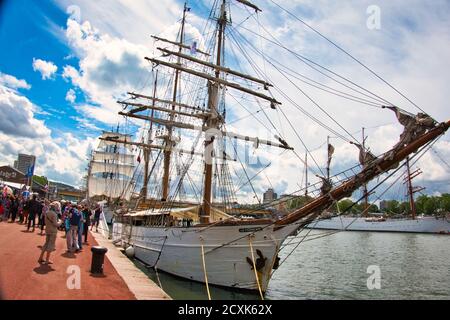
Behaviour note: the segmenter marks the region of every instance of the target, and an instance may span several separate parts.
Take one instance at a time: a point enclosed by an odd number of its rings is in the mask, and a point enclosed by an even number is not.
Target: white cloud
[[[42,79],[44,80],[48,79],[52,79],[55,73],[57,72],[58,68],[54,63],[50,61],[46,61],[39,59],[37,59],[33,58],[33,70],[41,73]]]
[[[35,114],[43,114],[48,113],[40,107],[36,106],[26,97],[0,84],[0,119],[0,159],[0,163],[11,165],[16,158],[18,153],[34,154],[37,158],[36,174],[45,175],[51,179],[78,186],[85,173],[88,151],[91,150],[95,142],[93,138],[80,139],[69,133],[64,133],[60,136],[55,138],[52,131],[46,126],[44,122],[35,118]]]
[[[147,50],[144,46],[131,43],[123,39],[115,38],[105,34],[101,34],[87,22],[80,24],[70,18],[67,23],[67,29],[66,33],[68,41],[80,58],[79,71],[72,66],[64,66],[63,77],[70,80],[81,89],[88,99],[88,103],[78,108],[86,116],[108,124],[117,124],[120,108],[115,100],[124,95],[127,91],[134,90],[148,75],[147,65],[144,59]]]
[[[63,67],[63,75],[62,73],[63,78],[67,80],[71,80],[74,84],[78,85],[79,79],[80,79],[80,75],[77,69],[76,70],[73,66],[67,65]]]
[[[78,6],[77,14],[72,16],[77,22],[86,21],[90,21],[101,34],[108,34],[112,37],[126,39],[132,43],[144,45],[148,45],[152,43],[151,34],[159,34],[164,31],[175,22],[178,20],[182,12],[182,4],[175,0],[156,1],[140,0],[127,1],[125,0],[107,1],[72,0],[55,0],[64,12],[74,5]]]
[[[73,104],[75,102],[76,98],[76,92],[72,89],[71,89],[67,92],[65,100]]]
[[[73,50],[73,54],[79,58],[79,64],[76,68],[68,65],[64,67],[63,76],[81,89],[87,98],[87,103],[78,107],[84,116],[93,118],[107,124],[116,124],[119,118],[117,114],[121,109],[116,101],[124,97],[127,91],[149,91],[150,86],[148,81],[151,76],[151,66],[143,57],[154,55],[156,47],[150,35],[155,34],[175,40],[179,27],[178,18],[182,12],[182,7],[175,1],[170,0],[158,4],[158,10],[155,10],[155,3],[139,0],[131,2],[116,1],[108,3],[108,19],[103,19],[105,11],[103,5],[94,2],[81,0],[74,3],[80,9],[75,17],[70,17],[67,22],[66,36],[67,42]],[[199,21],[195,14],[189,13],[189,21],[186,25],[186,33],[190,41],[196,40],[202,46],[203,40],[196,26]],[[64,11],[74,4],[63,0],[58,1]],[[131,22],[134,28],[128,27]],[[150,18],[152,23],[148,24]]]
[[[4,86],[9,88],[12,89],[24,89],[28,90],[31,89],[31,85],[30,85],[24,80],[20,79],[20,80],[13,76],[6,74],[0,72],[0,86]]]
[[[99,132],[102,130],[99,128],[94,124],[90,121],[88,119],[74,116],[72,116],[71,119],[76,121],[79,124],[77,128],[82,129],[86,129],[95,131]]]
[[[34,113],[37,109],[28,99],[5,87],[0,85],[0,114],[2,115],[0,118],[0,131],[8,135],[31,138],[42,138],[48,136],[50,132],[43,122],[34,118]]]
[[[11,164],[16,158],[18,153],[23,153],[32,154],[37,157],[36,174],[46,176],[50,179],[70,184],[79,187],[86,172],[87,158],[87,152],[92,149],[96,139],[91,138],[80,140],[70,133],[65,133],[60,137],[54,140],[50,135],[43,139],[35,139],[23,137],[10,136],[0,132],[0,138],[3,142],[0,146],[0,162],[4,164]]]

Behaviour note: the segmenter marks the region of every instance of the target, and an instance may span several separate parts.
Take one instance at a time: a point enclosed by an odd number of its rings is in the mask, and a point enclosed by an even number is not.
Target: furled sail
[[[105,140],[101,140],[99,144],[99,148],[104,148],[110,146],[118,146],[123,147],[131,151],[133,150],[133,146],[129,144],[125,144],[124,142],[131,142],[131,138],[118,138],[116,142],[116,140],[112,141]],[[117,136],[111,136],[110,139],[116,139]],[[122,143],[120,142],[121,140],[122,142]]]
[[[121,175],[126,176],[131,178],[133,175],[135,167],[133,165],[117,164],[92,161],[91,164],[91,174],[102,173],[112,173]]]
[[[112,161],[121,162],[125,164],[133,164],[135,158],[134,155],[130,154],[123,154],[107,152],[100,152],[98,151],[93,154],[93,160],[102,162],[105,161]]]
[[[103,133],[100,138],[99,148],[104,148],[110,146],[120,146],[125,148],[131,151],[133,150],[133,146],[128,144],[122,143],[115,141],[108,141],[108,139],[115,140],[117,140],[125,142],[131,142],[131,135],[123,134],[116,132],[103,132]]]
[[[131,135],[119,133],[117,132],[103,132],[103,135],[102,133],[101,138],[106,139],[118,139],[122,140],[126,139],[130,140],[131,139]]]

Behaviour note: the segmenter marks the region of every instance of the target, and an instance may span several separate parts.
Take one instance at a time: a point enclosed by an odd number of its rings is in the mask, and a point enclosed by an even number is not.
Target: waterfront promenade
[[[38,229],[33,232],[26,232],[25,226],[14,223],[1,222],[0,227],[0,299],[17,300],[124,300],[147,299],[171,299],[149,279],[139,273],[137,268],[133,269],[132,263],[124,257],[124,261],[118,263],[121,253],[111,245],[108,249],[109,253],[105,258],[104,275],[91,275],[90,270],[92,254],[90,247],[99,244],[90,233],[88,239],[89,245],[83,246],[83,252],[75,253],[66,253],[66,240],[63,232],[59,232],[56,243],[56,251],[52,253],[51,260],[54,264],[42,265],[38,263],[40,248],[45,241],[45,236],[41,236]],[[136,291],[135,284],[136,273],[140,277],[140,287]],[[112,256],[113,264],[108,256]],[[79,274],[78,285],[76,278]]]

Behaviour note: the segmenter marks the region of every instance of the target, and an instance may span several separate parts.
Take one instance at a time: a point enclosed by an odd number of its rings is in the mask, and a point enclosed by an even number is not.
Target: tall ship
[[[114,209],[118,207],[121,202],[125,201],[130,202],[133,195],[135,181],[134,177],[136,166],[136,158],[133,152],[133,146],[125,144],[118,144],[108,139],[119,139],[123,141],[132,141],[131,135],[120,133],[118,127],[115,133],[114,131],[103,132],[99,139],[99,145],[91,154],[91,158],[88,164],[88,174],[86,180],[86,199],[91,203],[100,203],[103,207],[103,211],[107,224],[112,222]]]
[[[372,97],[372,103],[385,108],[390,117],[393,110],[405,130],[398,144],[385,152],[336,175],[324,177],[309,188],[308,201],[302,206],[285,215],[267,214],[257,218],[250,218],[252,211],[265,211],[271,204],[262,204],[256,194],[254,186],[258,181],[248,170],[248,149],[277,153],[279,157],[297,159],[301,168],[305,164],[285,132],[271,120],[274,113],[283,117],[298,138],[302,141],[299,133],[302,123],[292,123],[294,114],[284,114],[284,104],[297,106],[315,121],[313,116],[299,106],[297,96],[289,95],[277,82],[269,79],[260,63],[279,67],[280,75],[289,80],[295,75],[295,70],[283,68],[283,61],[271,58],[239,31],[244,29],[258,37],[256,30],[265,28],[259,22],[260,8],[246,0],[215,0],[200,35],[193,33],[188,23],[190,8],[185,4],[177,36],[153,36],[159,52],[152,57],[145,57],[151,69],[153,87],[149,93],[129,92],[127,99],[118,101],[122,107],[121,116],[140,125],[141,136],[135,141],[120,135],[103,136],[101,140],[108,144],[139,149],[143,159],[134,171],[135,178],[134,190],[130,190],[130,200],[115,212],[112,236],[114,242],[133,249],[135,257],[158,270],[194,281],[230,288],[257,291],[262,295],[266,292],[273,273],[283,262],[278,255],[286,246],[286,239],[305,227],[339,200],[349,197],[368,182],[377,178],[384,179],[398,172],[407,158],[417,159],[440,137],[449,129],[450,122],[438,123],[425,113],[410,115],[387,101]],[[250,135],[253,126],[239,127],[239,121],[230,121],[230,113],[236,110],[249,110],[248,118],[258,113],[267,116],[267,136]],[[243,207],[238,192],[242,188],[255,193],[253,206]],[[299,59],[299,55],[283,45],[274,37],[268,41]],[[232,13],[248,13],[248,18],[234,25]],[[96,180],[103,190],[112,180]],[[316,86],[344,97],[351,96],[327,89],[317,82]],[[127,166],[120,169],[120,174],[131,173],[132,168]],[[251,30],[244,26],[245,21],[257,23]],[[356,97],[351,99],[366,103],[369,98]],[[254,60],[248,51],[259,54],[259,61]]]

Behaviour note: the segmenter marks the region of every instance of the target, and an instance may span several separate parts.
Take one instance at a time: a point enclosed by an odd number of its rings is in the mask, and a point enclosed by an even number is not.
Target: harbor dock
[[[141,271],[110,242],[97,233],[90,233],[88,237],[88,245],[83,245],[83,251],[76,253],[66,253],[66,240],[63,232],[59,232],[56,243],[56,251],[52,253],[51,260],[53,264],[47,265],[38,263],[40,248],[45,243],[45,235],[39,235],[40,231],[37,227],[34,232],[26,232],[26,226],[15,223],[1,222],[0,227],[0,299],[13,300],[168,300],[169,296]],[[92,255],[91,247],[98,245],[108,248],[104,263],[103,275],[95,275],[90,273]]]

